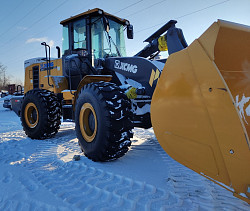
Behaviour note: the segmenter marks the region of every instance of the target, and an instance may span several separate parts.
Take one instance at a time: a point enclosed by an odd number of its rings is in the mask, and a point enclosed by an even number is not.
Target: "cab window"
[[[86,49],[86,21],[85,19],[81,19],[73,23],[73,35],[74,49]]]
[[[69,36],[68,27],[69,29],[68,25],[64,25],[63,28],[63,32],[62,47],[62,51],[64,55],[65,51],[69,50]]]

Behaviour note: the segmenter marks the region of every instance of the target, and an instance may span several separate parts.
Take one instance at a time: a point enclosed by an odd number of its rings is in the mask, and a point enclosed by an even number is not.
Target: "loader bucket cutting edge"
[[[250,27],[219,20],[214,23],[196,40],[191,45],[185,49],[169,56],[156,87],[151,104],[151,118],[153,127],[157,138],[162,147],[171,157],[200,174],[224,184],[234,190],[234,195],[250,203],[250,145],[249,141],[250,129]]]

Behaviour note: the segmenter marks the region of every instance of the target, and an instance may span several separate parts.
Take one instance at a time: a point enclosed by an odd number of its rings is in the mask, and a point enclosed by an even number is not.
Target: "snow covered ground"
[[[59,133],[53,138],[49,140],[32,140],[26,136],[22,129],[20,121],[13,111],[3,108],[3,99],[0,98],[0,210],[21,210],[25,211],[34,210],[157,210],[250,210],[250,205],[236,198],[229,192],[178,163],[169,157],[159,145],[152,130],[134,129],[134,136],[130,150],[124,157],[116,161],[103,163],[96,163],[89,160],[80,152],[74,129],[74,123],[62,123]],[[73,155],[81,155],[81,161],[73,161]]]

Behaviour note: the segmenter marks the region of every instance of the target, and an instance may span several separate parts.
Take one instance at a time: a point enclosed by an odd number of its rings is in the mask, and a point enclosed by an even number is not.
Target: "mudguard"
[[[202,175],[231,191],[238,197],[250,203],[250,144],[249,140],[250,130],[250,27],[225,21],[219,20],[210,26],[204,34],[185,49],[169,56],[156,87],[152,100],[151,107],[151,118],[154,131],[159,142],[165,151],[173,158],[184,165]]]

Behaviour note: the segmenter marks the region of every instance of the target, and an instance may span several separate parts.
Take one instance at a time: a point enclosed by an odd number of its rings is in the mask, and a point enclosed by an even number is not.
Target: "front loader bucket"
[[[169,56],[156,87],[153,97],[151,107],[151,117],[152,123],[157,139],[165,151],[173,158],[179,162],[211,180],[221,185],[234,193],[234,195],[250,203],[250,144],[249,140],[250,130],[250,27],[219,20],[211,25],[205,33],[198,39],[185,49]]]

